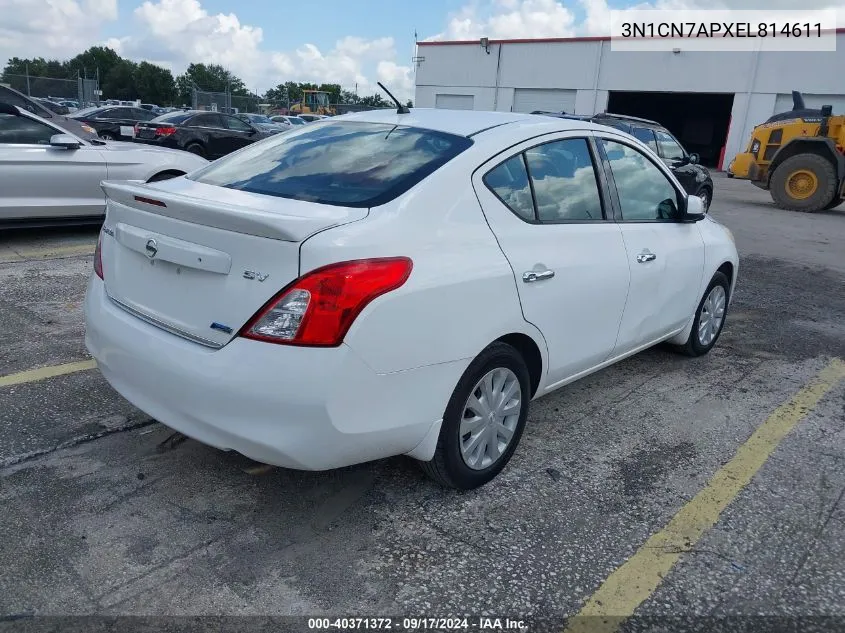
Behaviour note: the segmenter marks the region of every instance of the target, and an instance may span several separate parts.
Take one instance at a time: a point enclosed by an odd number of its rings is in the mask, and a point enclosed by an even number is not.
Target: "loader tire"
[[[837,179],[834,167],[829,160],[816,154],[805,153],[793,156],[783,161],[776,169],[771,179],[770,186],[771,195],[777,206],[783,209],[806,212],[815,212],[825,209],[832,201],[836,192]]]

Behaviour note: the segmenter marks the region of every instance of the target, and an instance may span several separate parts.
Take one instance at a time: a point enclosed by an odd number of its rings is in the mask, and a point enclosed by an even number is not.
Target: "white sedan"
[[[519,114],[415,109],[406,115],[382,110],[349,115],[253,144],[183,178],[150,184],[104,183],[109,202],[85,302],[86,344],[108,382],[132,403],[165,424],[204,443],[282,467],[323,470],[401,454],[418,459],[441,484],[469,490],[490,481],[509,461],[525,428],[530,401],[664,340],[694,357],[709,352],[719,337],[737,278],[738,258],[731,232],[704,213],[700,199],[687,196],[671,172],[648,147],[621,131],[587,122]]]
[[[0,102],[0,226],[34,226],[71,222],[75,223],[102,222],[107,201],[100,184],[102,180],[124,180],[157,181],[185,174],[208,164],[205,159],[186,152],[158,148],[139,144],[83,139],[55,124],[14,106]]]

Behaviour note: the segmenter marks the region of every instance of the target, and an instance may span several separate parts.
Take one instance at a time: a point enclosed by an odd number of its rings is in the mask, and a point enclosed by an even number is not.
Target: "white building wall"
[[[725,165],[744,147],[753,127],[775,113],[778,95],[789,95],[793,89],[808,94],[807,107],[816,107],[819,101],[834,105],[834,112],[845,111],[840,105],[845,103],[845,82],[841,79],[845,65],[845,32],[838,32],[836,52],[803,53],[785,52],[734,52],[712,53],[684,51],[676,54],[671,52],[612,52],[609,41],[592,39],[502,43],[494,42],[489,47],[489,55],[478,43],[420,44],[418,54],[426,59],[417,67],[415,104],[419,107],[434,107],[437,93],[474,95],[475,109],[513,111],[515,89],[526,88],[575,90],[574,113],[587,114],[606,110],[610,91],[646,91],[734,93],[731,124],[726,144]]]

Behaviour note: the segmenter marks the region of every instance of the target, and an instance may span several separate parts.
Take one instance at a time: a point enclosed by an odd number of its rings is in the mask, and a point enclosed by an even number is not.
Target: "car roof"
[[[480,132],[507,124],[528,125],[535,125],[541,122],[554,130],[581,129],[598,129],[602,127],[587,120],[552,117],[543,117],[531,114],[466,110],[453,110],[429,108],[411,108],[408,114],[398,114],[396,109],[388,109],[367,111],[333,117],[329,120],[343,120],[395,124],[423,128],[463,136],[472,136]]]

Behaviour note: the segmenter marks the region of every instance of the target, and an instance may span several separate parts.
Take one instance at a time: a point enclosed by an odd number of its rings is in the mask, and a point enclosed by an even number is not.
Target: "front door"
[[[95,146],[84,144],[78,149],[66,149],[50,146],[50,137],[63,131],[26,117],[0,114],[0,219],[29,219],[96,216],[103,214],[105,209],[105,197],[99,183],[107,177],[107,168],[103,155]]]
[[[609,357],[614,347],[627,295],[630,272],[620,226],[612,220],[603,182],[595,166],[595,148],[587,132],[554,135],[544,142],[532,141],[500,155],[474,174],[474,185],[488,222],[513,270],[525,319],[540,330],[546,341],[549,357],[547,386],[558,384],[600,364]]]
[[[632,144],[619,136],[598,133],[600,146],[607,159],[620,213],[619,222],[631,271],[631,284],[619,334],[619,340],[614,354],[623,354],[653,342],[681,328],[694,316],[701,279],[704,271],[704,243],[697,223],[685,223],[678,221],[685,195],[671,178],[663,166],[659,166]]]

